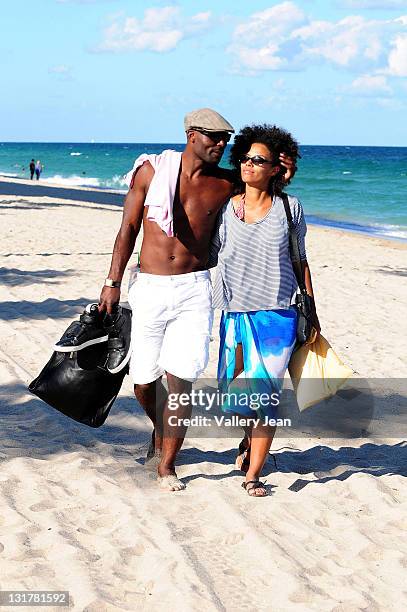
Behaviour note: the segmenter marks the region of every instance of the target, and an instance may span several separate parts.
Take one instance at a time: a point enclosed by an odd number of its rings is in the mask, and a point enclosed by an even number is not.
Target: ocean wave
[[[0,176],[3,176],[13,178],[21,178],[21,175],[16,173],[12,173],[3,171],[0,171]]]
[[[80,156],[83,154],[80,152],[72,152],[71,151],[70,156]]]
[[[100,179],[93,177],[88,177],[76,175],[73,175],[69,177],[64,177],[60,175],[55,175],[51,177],[44,177],[44,182],[65,186],[92,187],[102,187]]]
[[[404,224],[368,223],[364,223],[363,221],[356,222],[349,219],[330,218],[312,214],[306,214],[307,222],[316,225],[335,228],[370,235],[372,236],[407,241],[407,226]]]
[[[108,188],[113,189],[121,189],[119,190],[126,189],[127,191],[127,184],[124,179],[124,175],[115,175],[110,179],[106,179],[108,180],[103,181],[102,185]]]
[[[405,240],[407,240],[407,227],[389,224],[377,225],[379,224],[372,224],[373,232],[380,235]]]

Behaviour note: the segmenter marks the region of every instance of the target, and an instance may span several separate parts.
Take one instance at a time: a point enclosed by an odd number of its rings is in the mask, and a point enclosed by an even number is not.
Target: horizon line
[[[0,145],[7,144],[74,144],[83,145],[100,144],[137,145],[139,144],[154,145],[170,144],[180,146],[187,144],[184,142],[179,142],[163,141],[159,142],[149,141],[136,141],[132,142],[124,141],[56,141],[52,140],[48,141],[16,141],[0,140]],[[378,148],[407,148],[407,145],[390,145],[386,144],[382,145],[360,144],[307,144],[299,142],[299,145],[303,147],[309,146],[310,147],[344,147],[359,148],[363,147]],[[231,144],[226,145],[231,147]]]

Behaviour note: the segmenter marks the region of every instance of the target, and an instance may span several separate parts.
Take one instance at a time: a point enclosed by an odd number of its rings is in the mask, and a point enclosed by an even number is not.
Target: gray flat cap
[[[222,116],[214,110],[208,108],[198,109],[199,110],[192,111],[185,116],[184,123],[185,131],[195,128],[205,130],[209,132],[225,132],[234,133],[235,131],[232,125]]]

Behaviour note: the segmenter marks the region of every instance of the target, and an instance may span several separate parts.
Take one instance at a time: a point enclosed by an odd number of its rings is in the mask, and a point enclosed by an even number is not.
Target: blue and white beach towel
[[[220,325],[220,343],[218,369],[218,379],[220,390],[227,398],[222,405],[222,410],[250,418],[273,419],[277,414],[277,406],[275,401],[259,402],[259,394],[275,395],[281,392],[284,377],[296,340],[297,315],[294,308],[277,310],[246,312],[223,312]],[[234,381],[236,346],[242,344],[244,370]]]

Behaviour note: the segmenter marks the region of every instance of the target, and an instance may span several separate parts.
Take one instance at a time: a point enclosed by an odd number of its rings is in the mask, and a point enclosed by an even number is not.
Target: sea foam
[[[100,187],[101,183],[99,179],[95,177],[88,177],[84,176],[74,175],[67,177],[63,177],[60,175],[56,175],[49,177],[44,177],[44,182],[65,186],[71,186],[94,187]]]

